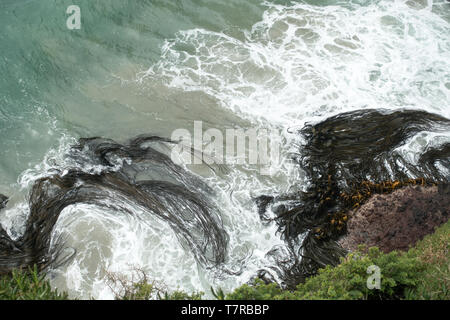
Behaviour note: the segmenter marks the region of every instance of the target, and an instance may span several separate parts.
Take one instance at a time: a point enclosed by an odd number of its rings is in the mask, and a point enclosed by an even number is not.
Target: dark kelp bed
[[[0,273],[7,273],[16,268],[26,268],[35,264],[42,268],[65,262],[71,257],[61,257],[63,242],[61,238],[57,246],[50,246],[52,230],[62,210],[68,206],[78,203],[94,204],[133,214],[135,213],[125,204],[131,204],[163,219],[173,228],[181,243],[189,247],[198,261],[207,266],[220,264],[225,260],[228,238],[216,209],[206,199],[213,191],[202,181],[171,161],[168,156],[149,146],[156,143],[173,143],[169,140],[152,136],[140,136],[123,145],[110,140],[99,138],[81,139],[78,145],[74,146],[69,156],[81,164],[87,160],[96,164],[105,166],[110,169],[97,174],[73,169],[37,180],[34,184],[29,197],[30,211],[24,234],[14,242],[0,227]],[[117,159],[125,160],[119,171],[114,169]],[[153,177],[159,180],[142,180],[139,175],[146,172],[146,177]]]
[[[256,199],[261,220],[268,223],[275,222],[282,237],[288,245],[289,259],[281,259],[277,248],[268,253],[277,263],[275,270],[260,270],[257,276],[268,282],[273,280],[273,272],[278,273],[284,288],[292,288],[325,265],[336,265],[346,252],[336,241],[345,233],[350,210],[358,208],[375,193],[388,193],[407,185],[448,185],[449,173],[437,169],[437,162],[446,169],[450,168],[450,144],[427,148],[414,165],[410,163],[394,150],[405,144],[409,139],[421,131],[450,132],[450,120],[437,115],[418,110],[404,110],[392,111],[371,109],[342,113],[315,124],[308,124],[297,133],[305,139],[305,144],[300,146],[294,158],[305,172],[310,182],[307,190],[280,196],[264,195]],[[24,234],[15,241],[0,226],[0,275],[37,264],[41,270],[64,263],[73,255],[65,252],[63,239],[59,239],[56,246],[51,246],[51,232],[60,214],[65,207],[78,203],[95,204],[134,214],[128,205],[115,205],[130,203],[166,221],[174,230],[182,244],[190,249],[198,262],[209,268],[221,268],[227,257],[228,235],[224,230],[218,209],[213,204],[214,191],[200,179],[172,162],[168,156],[153,147],[157,145],[177,143],[166,139],[148,135],[137,137],[123,144],[101,138],[81,139],[68,155],[82,165],[87,160],[109,168],[100,173],[91,173],[72,168],[38,180],[33,185],[29,198],[30,211]],[[0,209],[6,204],[7,198],[0,195]],[[119,170],[115,165],[119,161],[123,163]],[[114,201],[118,196],[122,201]]]
[[[289,261],[279,261],[279,272],[286,288],[291,288],[326,265],[336,265],[346,252],[336,242],[346,231],[349,210],[358,207],[374,193],[387,193],[408,184],[431,185],[437,183],[448,183],[449,176],[440,172],[436,167],[438,160],[445,168],[449,168],[450,154],[449,143],[437,149],[431,148],[422,154],[417,165],[411,164],[394,150],[406,143],[409,138],[422,131],[436,131],[447,132],[450,128],[450,121],[440,116],[417,110],[408,110],[394,111],[370,109],[342,113],[315,124],[306,125],[299,133],[304,137],[306,142],[295,156],[311,183],[306,192],[275,197],[263,196],[258,199],[259,213],[263,220],[276,222],[284,239],[289,242],[294,259]],[[300,248],[296,245],[298,236],[309,231]],[[276,217],[270,217],[269,211],[274,213]],[[270,204],[273,210],[266,210]]]

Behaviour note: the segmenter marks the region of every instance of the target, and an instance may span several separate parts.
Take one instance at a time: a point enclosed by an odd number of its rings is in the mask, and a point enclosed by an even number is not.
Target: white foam
[[[201,29],[180,31],[175,39],[167,40],[163,46],[161,60],[141,76],[141,81],[156,77],[163,77],[168,85],[188,91],[203,91],[217,98],[224,107],[247,116],[252,120],[261,119],[285,125],[294,125],[314,116],[327,117],[338,112],[361,108],[398,108],[405,107],[425,109],[448,117],[450,113],[448,106],[450,91],[446,86],[449,80],[450,58],[450,27],[447,22],[432,12],[430,5],[420,10],[414,9],[404,1],[378,1],[370,5],[349,7],[335,6],[315,6],[304,4],[285,6],[266,3],[269,8],[264,14],[262,21],[254,25],[251,31],[246,32],[243,41],[224,34]]]
[[[85,150],[77,151],[73,150],[72,146],[77,145],[77,139],[67,134],[62,134],[57,148],[50,149],[46,154],[42,162],[39,163],[32,168],[26,170],[18,177],[18,183],[21,189],[24,190],[30,187],[38,179],[57,173],[63,176],[71,169],[77,169],[90,174],[98,174],[104,171],[118,171],[123,165],[124,159],[117,159],[117,161],[110,159],[113,164],[112,166],[104,166],[92,161],[90,157],[84,154]],[[77,152],[78,157],[68,157],[69,154]]]

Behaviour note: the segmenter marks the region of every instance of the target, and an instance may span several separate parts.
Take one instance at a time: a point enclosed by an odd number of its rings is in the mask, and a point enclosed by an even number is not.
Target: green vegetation
[[[425,266],[425,270],[418,279],[417,287],[406,294],[406,299],[413,299],[450,300],[450,221],[437,229],[432,235],[428,235],[413,248],[410,251],[411,254],[419,257]]]
[[[417,300],[424,299],[450,300],[450,221],[437,229],[435,233],[426,237],[407,252],[392,252],[385,254],[375,247],[367,249],[362,247],[357,251],[346,256],[337,267],[328,266],[320,270],[316,276],[309,278],[304,284],[299,284],[294,291],[282,290],[276,283],[266,284],[258,279],[252,284],[244,284],[232,292],[227,294],[220,289],[212,290],[214,296],[218,299],[232,299],[237,300],[244,299],[257,300],[280,299],[409,299]],[[35,268],[27,271],[15,271],[10,275],[0,276],[0,300],[53,300],[68,299],[67,294],[52,290],[48,281]],[[127,300],[146,300],[150,299],[173,300],[201,300],[204,294],[200,292],[189,294],[179,290],[170,291],[155,282],[149,282],[143,271],[138,281],[129,281],[117,275],[110,275],[110,279],[114,285],[119,281],[120,292],[116,292],[116,299]],[[366,269],[373,264],[379,267],[381,274],[380,289],[367,289],[367,282],[368,274]]]
[[[68,295],[65,293],[60,293],[56,290],[53,290],[47,280],[45,280],[45,275],[39,274],[36,268],[25,271],[14,271],[9,275],[4,275],[0,276],[0,300],[64,300],[68,299]]]

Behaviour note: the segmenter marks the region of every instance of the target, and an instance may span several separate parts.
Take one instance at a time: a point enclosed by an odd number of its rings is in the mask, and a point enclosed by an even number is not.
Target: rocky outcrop
[[[340,245],[348,251],[353,251],[361,244],[379,247],[382,251],[387,252],[394,250],[406,250],[426,235],[432,233],[436,227],[448,221],[450,209],[450,184],[441,184],[433,187],[408,186],[388,194],[378,194],[373,196],[357,210],[353,210],[349,215],[351,217],[347,225],[347,234],[339,240]]]

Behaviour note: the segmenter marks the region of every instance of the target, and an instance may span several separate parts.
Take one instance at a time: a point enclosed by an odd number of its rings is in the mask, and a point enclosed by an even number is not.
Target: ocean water
[[[0,222],[14,238],[21,234],[28,213],[27,194],[34,181],[59,169],[78,165],[69,161],[63,156],[78,137],[100,136],[122,141],[142,133],[170,137],[174,130],[181,128],[193,131],[194,121],[202,121],[205,129],[254,128],[275,131],[280,147],[280,161],[272,164],[272,175],[261,175],[254,165],[230,165],[227,173],[209,171],[204,166],[188,167],[217,191],[216,204],[220,207],[225,229],[230,237],[226,269],[243,271],[239,275],[221,274],[200,266],[187,248],[180,245],[170,227],[156,218],[137,219],[90,205],[76,205],[65,209],[54,230],[55,236],[62,233],[68,247],[76,248],[77,253],[73,261],[48,273],[52,285],[79,298],[111,299],[114,294],[107,281],[108,273],[118,273],[131,277],[135,268],[144,269],[154,280],[164,282],[167,287],[209,293],[210,286],[222,287],[226,292],[247,281],[260,269],[273,264],[266,254],[275,247],[284,245],[273,225],[262,225],[252,198],[262,194],[280,194],[305,185],[301,170],[289,159],[297,140],[292,129],[346,111],[366,108],[421,109],[450,118],[450,2],[442,0],[267,1],[251,0],[108,1],[4,0],[0,3],[0,192],[11,197],[8,207],[0,213]],[[420,133],[400,150],[413,161],[426,146],[450,141],[450,133]],[[75,3],[81,8],[81,30],[68,30],[66,8]],[[99,167],[84,170],[103,170]]]

